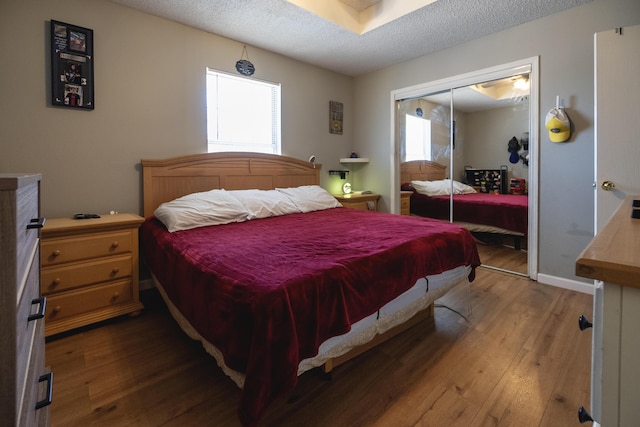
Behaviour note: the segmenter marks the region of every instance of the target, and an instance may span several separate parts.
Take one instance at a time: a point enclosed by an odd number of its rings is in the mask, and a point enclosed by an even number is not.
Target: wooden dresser
[[[377,202],[380,196],[380,195],[372,193],[367,194],[353,193],[348,194],[336,195],[333,196],[345,207],[353,208],[361,210],[377,211]]]
[[[603,426],[635,427],[639,425],[637,407],[640,400],[640,331],[638,331],[638,315],[640,308],[640,218],[631,218],[633,200],[640,200],[640,196],[627,198],[611,219],[595,237],[579,257],[576,263],[576,272],[578,276],[595,279],[594,305],[593,313],[591,403],[589,411],[592,418]]]
[[[41,175],[37,174],[0,174],[0,368],[0,424],[7,426],[48,426],[53,376],[45,371],[44,313],[47,301],[40,298],[39,273],[39,230],[42,226],[39,191]]]
[[[143,307],[139,299],[138,229],[144,219],[136,214],[107,214],[95,219],[83,219],[61,218],[48,220],[42,230],[41,259],[41,284],[42,294],[47,296],[49,303],[45,325],[45,335],[48,336],[125,314],[140,312]]]

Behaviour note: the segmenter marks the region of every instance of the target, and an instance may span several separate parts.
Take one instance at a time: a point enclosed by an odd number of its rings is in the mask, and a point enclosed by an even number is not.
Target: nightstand
[[[411,195],[414,193],[411,191],[401,191],[400,194],[400,211],[401,215],[410,215],[410,201]]]
[[[362,210],[377,211],[377,202],[380,196],[380,195],[372,193],[365,194],[355,193],[349,193],[351,194],[334,195],[335,198],[345,207],[357,209]]]
[[[143,307],[139,299],[138,229],[144,219],[136,214],[110,214],[94,219],[81,219],[63,218],[47,220],[41,232],[41,292],[47,297],[48,305],[45,320],[45,336],[51,335],[125,314],[138,313]]]

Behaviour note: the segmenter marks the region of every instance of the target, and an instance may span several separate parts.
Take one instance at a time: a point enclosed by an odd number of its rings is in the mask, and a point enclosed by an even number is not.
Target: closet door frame
[[[391,109],[390,107],[391,123],[390,129],[391,159],[390,195],[392,202],[391,213],[399,213],[400,184],[399,171],[399,151],[396,125],[396,103],[401,100],[459,88],[488,81],[500,79],[519,74],[529,74],[530,87],[529,104],[529,156],[528,179],[528,237],[527,241],[528,261],[528,275],[532,280],[537,280],[538,263],[538,200],[539,168],[538,164],[539,154],[539,57],[535,56],[513,62],[441,79],[391,91],[390,97]],[[450,136],[450,145],[453,141],[452,134]],[[453,132],[453,126],[450,126],[450,132]]]

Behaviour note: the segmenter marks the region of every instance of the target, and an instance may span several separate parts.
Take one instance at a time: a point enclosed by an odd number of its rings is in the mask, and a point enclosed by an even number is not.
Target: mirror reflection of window
[[[408,114],[405,117],[405,157],[402,161],[421,160],[431,160],[431,120]]]

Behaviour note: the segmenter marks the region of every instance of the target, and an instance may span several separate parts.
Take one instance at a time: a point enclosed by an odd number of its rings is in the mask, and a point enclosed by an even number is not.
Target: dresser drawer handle
[[[114,292],[112,299],[115,301],[116,300],[119,298],[119,292]]]
[[[111,246],[113,249],[118,248],[119,244],[119,242],[118,241],[114,241],[111,245]]]
[[[61,253],[60,250],[54,250],[52,254],[53,257],[57,257],[60,256]]]
[[[47,390],[46,397],[42,400],[37,402],[35,408],[37,410],[49,405],[52,403],[53,376],[53,372],[49,372],[48,374],[42,375],[39,378],[39,382],[47,381]]]
[[[39,319],[43,318],[45,314],[46,308],[46,297],[40,297],[42,298],[32,299],[32,305],[39,304],[39,309],[37,313],[29,315],[28,318],[28,322]]]
[[[32,218],[26,228],[29,229],[36,229],[43,228],[46,220],[46,218],[43,217],[39,218]]]
[[[114,267],[111,272],[111,275],[114,276],[118,274],[119,273],[119,269],[118,267]]]
[[[59,306],[55,306],[53,310],[53,314],[55,314],[61,311],[61,306],[57,305]]]
[[[578,410],[578,419],[581,424],[588,422],[594,422],[594,420],[583,406],[581,406]]]
[[[584,315],[580,315],[578,321],[579,328],[582,332],[583,331],[589,328],[593,327],[593,325]]]

